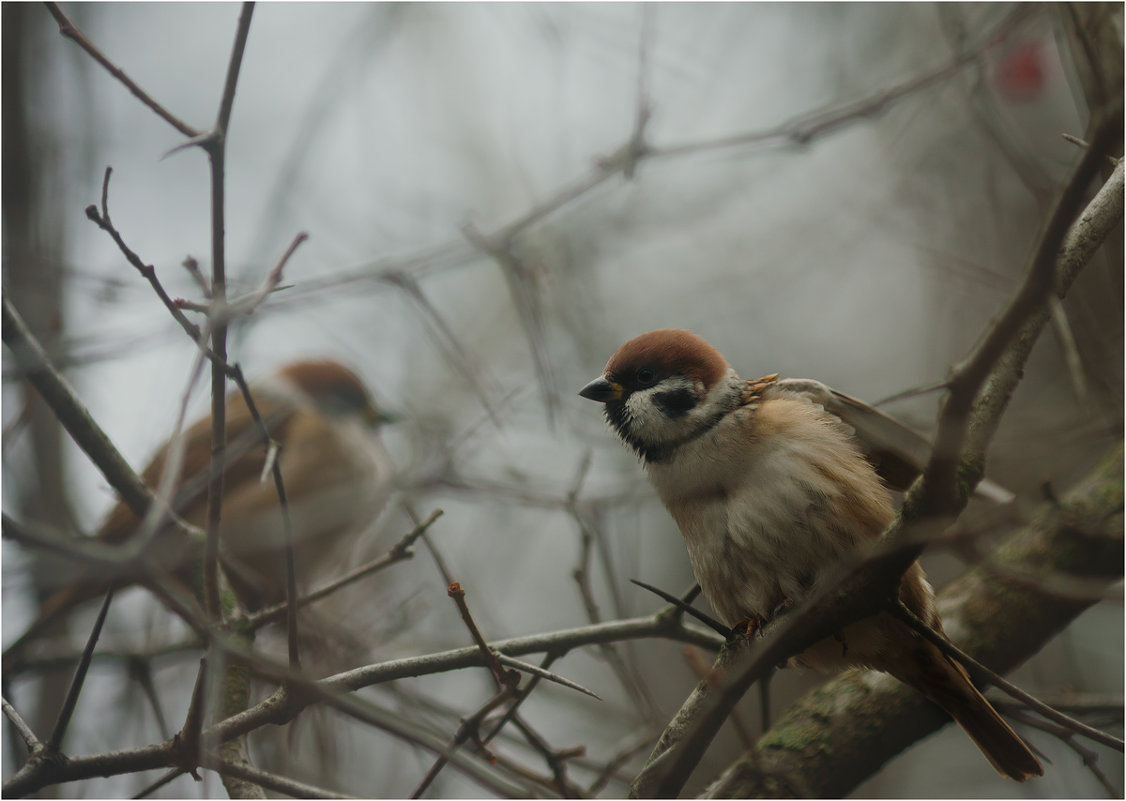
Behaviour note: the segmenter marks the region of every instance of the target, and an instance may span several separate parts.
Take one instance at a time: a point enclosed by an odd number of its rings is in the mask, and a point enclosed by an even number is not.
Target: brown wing
[[[225,487],[238,486],[246,482],[257,482],[265,463],[267,448],[240,392],[228,397],[226,410],[227,440],[224,480]],[[173,500],[173,509],[189,522],[201,526],[205,523],[207,478],[211,462],[211,418],[207,417],[196,422],[184,432],[185,442],[184,460],[179,488]],[[97,536],[109,542],[123,542],[133,533],[139,521],[127,505],[119,501],[102,525]],[[281,439],[281,432],[293,413],[293,408],[268,398],[254,398],[257,408],[273,437]],[[169,450],[166,443],[141,475],[148,487],[156,487],[162,477]]]
[[[786,378],[775,382],[769,391],[801,396],[820,405],[852,428],[878,473],[892,489],[906,490],[922,471],[930,456],[931,444],[928,439],[894,418],[862,401],[834,390],[822,383],[814,380]],[[1011,492],[988,480],[983,480],[978,486],[976,493],[998,503],[1008,503],[1015,497]]]

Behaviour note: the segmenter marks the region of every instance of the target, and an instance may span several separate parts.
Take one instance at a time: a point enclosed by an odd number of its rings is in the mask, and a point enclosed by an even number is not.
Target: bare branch
[[[102,629],[114,593],[112,587],[106,595],[75,671],[57,720],[46,745],[49,751],[58,751],[61,745],[86,677],[94,649],[100,636]]]
[[[34,752],[44,746],[24,719],[19,714],[8,700],[5,698],[0,700],[4,714],[13,725],[23,741],[29,752]]]
[[[226,777],[234,778],[258,787],[272,790],[296,798],[350,799],[358,797],[339,793],[255,768],[249,763],[234,762],[228,759],[210,758],[206,761],[206,766]]]
[[[211,242],[212,268],[211,285],[213,306],[221,309],[226,305],[225,218],[225,163],[226,137],[238,78],[253,12],[253,3],[244,3],[240,14],[215,128],[215,137],[204,145],[209,157],[211,181]],[[208,484],[203,586],[205,606],[213,621],[221,618],[219,583],[219,531],[223,492],[223,470],[213,470]],[[226,445],[226,370],[213,362],[211,374],[211,453],[213,463],[222,464]],[[227,360],[227,322],[219,319],[211,333],[212,349],[223,363]]]
[[[1080,213],[1088,186],[1102,167],[1102,160],[1119,141],[1122,122],[1122,107],[1121,103],[1100,124],[1089,148],[1072,173],[1038,241],[1024,283],[974,350],[955,368],[947,384],[948,394],[941,411],[933,450],[925,472],[920,504],[933,512],[949,507],[959,495],[957,472],[971,421],[971,413],[982,385],[1041,307],[1045,307],[1056,284],[1057,265],[1063,270],[1061,250],[1068,234]],[[971,488],[980,477],[984,450],[1007,403],[1008,395],[1000,392],[1001,397],[988,405],[988,413],[980,411],[973,416],[977,431],[970,456],[977,475],[968,483]],[[1013,388],[1019,379],[1019,373],[1007,382]],[[1093,248],[1079,260],[1085,265]]]
[[[465,599],[465,592],[456,580],[449,585],[447,592],[457,607],[460,615],[473,640],[481,652],[485,663],[492,674],[498,688],[510,687],[515,688],[519,681],[519,675],[504,669],[497,655],[488,645],[472,617]]]
[[[98,50],[71,21],[54,2],[47,2],[47,7],[59,26],[59,32],[76,43],[145,105],[181,133],[189,137],[197,137],[202,133],[181,121],[150,96]]]
[[[159,298],[176,321],[194,341],[200,339],[200,329],[185,316],[180,306],[168,295],[158,277],[154,266],[146,263],[126,244],[121,234],[112,223],[108,207],[108,189],[113,167],[107,166],[104,172],[101,199],[101,210],[92,205],[88,206],[85,211],[87,217],[111,237],[128,262],[148,281]]]
[[[355,582],[400,561],[413,558],[411,547],[443,513],[441,509],[436,509],[429,516],[410,531],[385,554],[345,574],[297,600],[298,608],[314,603]],[[254,630],[277,620],[286,613],[288,606],[288,602],[266,608],[249,616],[244,624],[249,630]]]

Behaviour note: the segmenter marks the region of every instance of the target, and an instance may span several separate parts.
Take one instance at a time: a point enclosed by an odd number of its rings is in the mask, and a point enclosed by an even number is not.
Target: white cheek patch
[[[666,379],[653,387],[633,392],[626,401],[625,406],[631,421],[631,432],[644,442],[654,444],[661,444],[682,439],[687,432],[695,429],[695,420],[701,416],[702,412],[700,405],[679,417],[671,417],[662,409],[655,396],[675,392],[679,390],[692,392],[699,396],[703,388],[698,382],[693,382],[687,378],[678,376]]]

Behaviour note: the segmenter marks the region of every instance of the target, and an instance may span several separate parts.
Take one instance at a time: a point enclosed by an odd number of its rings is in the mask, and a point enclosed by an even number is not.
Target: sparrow
[[[331,575],[345,561],[358,536],[378,517],[392,490],[392,463],[375,430],[390,418],[378,409],[369,392],[354,372],[333,361],[299,361],[250,386],[254,404],[274,443],[285,490],[294,543],[294,561],[299,587],[308,588]],[[232,586],[245,608],[256,609],[286,600],[285,523],[275,484],[266,471],[269,448],[240,391],[234,391],[226,399],[226,448],[220,530],[221,561]],[[184,431],[184,459],[179,483],[171,502],[172,510],[188,523],[204,528],[207,514],[207,480],[211,462],[211,419],[208,415]],[[5,653],[5,657],[78,603],[102,595],[110,587],[145,581],[145,576],[93,576],[86,574],[46,598],[35,622]],[[156,534],[154,551],[162,567],[189,588],[200,586],[200,549],[192,550],[170,526]],[[138,530],[141,522],[124,502],[116,503],[94,536],[108,544],[126,543]],[[146,484],[155,489],[162,477],[171,443],[165,443],[141,475]]]
[[[891,495],[872,461],[881,462],[888,476],[904,479],[918,461],[918,436],[879,411],[814,381],[769,376],[745,381],[713,346],[687,330],[662,328],[626,341],[611,357],[602,374],[579,391],[582,397],[604,404],[607,423],[642,462],[652,484],[683,535],[695,577],[715,611],[729,626],[761,626],[808,595],[818,579],[863,545],[877,539],[895,515]],[[921,692],[959,723],[1000,773],[1021,782],[1044,771],[1030,749],[975,687],[963,667],[887,612],[853,623],[794,658],[796,664],[829,671],[855,665],[884,671]],[[917,561],[903,575],[898,596],[906,607],[937,632],[943,632],[932,589]],[[875,440],[867,454],[857,437],[867,432]]]

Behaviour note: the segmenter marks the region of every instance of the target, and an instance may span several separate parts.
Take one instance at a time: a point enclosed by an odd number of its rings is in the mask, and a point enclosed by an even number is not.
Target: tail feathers
[[[962,666],[951,661],[935,649],[931,663],[922,672],[923,681],[908,681],[946,711],[967,733],[999,773],[1020,782],[1034,776],[1043,776],[1043,767],[1028,746],[973,684]]]
[[[972,739],[998,772],[1021,783],[1030,777],[1043,775],[1043,769],[1038,759],[1024,742],[978,691],[981,706],[971,704],[961,707],[947,708],[947,712],[953,717]]]

